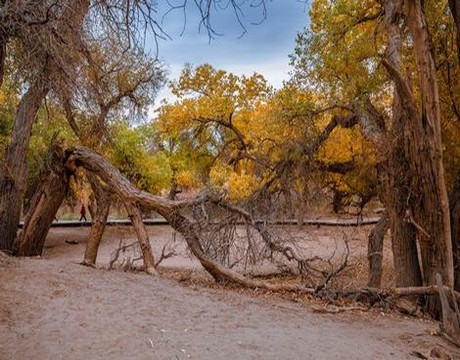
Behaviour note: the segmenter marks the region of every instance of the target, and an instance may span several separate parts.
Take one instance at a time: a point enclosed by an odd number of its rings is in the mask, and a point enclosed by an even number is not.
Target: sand
[[[160,277],[153,277],[143,273],[104,269],[120,238],[129,239],[132,235],[128,229],[110,229],[104,237],[97,269],[85,267],[77,263],[82,260],[88,229],[53,229],[48,239],[44,257],[20,259],[16,266],[0,269],[0,359],[44,359],[308,359],[415,359],[415,352],[428,356],[434,348],[459,359],[459,353],[440,337],[434,335],[438,325],[433,321],[377,311],[356,311],[337,314],[318,314],[303,302],[299,303],[261,292],[237,291],[220,287],[210,288]],[[196,262],[183,257],[165,262],[164,267],[186,268],[192,271],[200,271]],[[155,248],[159,240],[171,237],[172,232],[167,226],[148,228]],[[65,241],[76,240],[78,245],[70,245]]]

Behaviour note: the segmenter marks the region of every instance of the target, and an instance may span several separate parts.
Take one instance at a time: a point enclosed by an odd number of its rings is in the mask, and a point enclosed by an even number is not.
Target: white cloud
[[[260,18],[260,13],[249,12],[244,19],[248,32],[241,38],[237,37],[242,33],[231,11],[214,13],[214,22],[216,29],[223,34],[210,42],[205,31],[198,32],[198,20],[195,13],[191,10],[187,15],[187,21],[184,34],[180,36],[183,28],[184,20],[180,12],[171,13],[165,18],[164,29],[173,40],[159,42],[159,56],[170,68],[170,79],[177,79],[186,63],[190,63],[195,66],[208,63],[217,69],[222,69],[240,75],[250,75],[256,72],[262,74],[274,88],[281,88],[283,80],[287,80],[289,70],[288,61],[288,55],[294,51],[296,33],[308,25],[307,9],[304,3],[297,0],[267,1],[267,19],[259,25],[250,24]],[[162,98],[173,99],[168,89],[164,89],[157,95],[156,108],[160,103]]]

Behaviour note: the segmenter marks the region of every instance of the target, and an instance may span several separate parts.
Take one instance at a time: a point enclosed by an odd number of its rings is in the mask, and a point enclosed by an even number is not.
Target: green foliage
[[[327,0],[320,0],[312,3],[310,14],[311,22],[311,28],[297,35],[295,51],[291,58],[291,64],[294,68],[294,81],[302,87],[314,88],[318,95],[325,98],[330,102],[339,102],[346,103],[368,95],[377,90],[386,78],[386,74],[380,65],[380,53],[384,48],[384,29],[379,29],[377,21],[382,10],[379,3],[373,0],[357,1],[342,0],[331,2]]]
[[[154,193],[158,193],[162,190],[168,187],[172,174],[168,158],[161,152],[149,153],[147,137],[145,136],[143,127],[135,129],[132,128],[125,122],[116,125],[113,134],[113,147],[110,151],[110,158],[114,165],[138,187],[144,190]]]
[[[32,135],[29,144],[27,159],[28,167],[28,185],[29,187],[37,181],[42,165],[51,143],[52,137],[56,135],[59,139],[64,141],[67,146],[72,146],[76,144],[77,140],[69,126],[65,118],[60,111],[60,109],[53,105],[50,105],[43,108],[42,107],[38,113],[37,118],[32,130]]]

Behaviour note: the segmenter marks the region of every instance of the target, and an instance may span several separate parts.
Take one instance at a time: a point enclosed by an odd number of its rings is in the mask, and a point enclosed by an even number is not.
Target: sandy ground
[[[84,252],[84,240],[88,233],[86,228],[71,229],[53,229],[47,241],[45,254],[42,258],[22,259],[13,267],[0,269],[0,359],[189,359],[415,359],[415,350],[431,359],[430,352],[438,350],[460,360],[460,354],[435,333],[437,326],[435,322],[372,310],[368,312],[355,311],[337,314],[317,314],[304,302],[295,302],[265,293],[204,287],[188,282],[180,282],[163,277],[152,277],[145,274],[105,269],[112,253],[121,239],[128,242],[134,237],[129,229],[111,228],[106,233],[101,246],[98,269],[79,266]],[[161,242],[172,237],[172,231],[166,226],[148,228],[154,248],[159,248]],[[169,259],[162,266],[200,271],[197,263],[184,257]],[[73,240],[79,243],[74,246],[66,242]]]

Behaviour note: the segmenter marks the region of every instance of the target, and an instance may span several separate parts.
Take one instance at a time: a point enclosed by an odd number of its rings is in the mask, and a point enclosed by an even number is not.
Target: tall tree
[[[23,2],[18,6],[11,1],[1,3],[0,39],[1,38],[0,74],[4,76],[5,60],[9,49],[17,50],[8,56],[18,56],[18,62],[24,61],[25,66],[20,69],[26,79],[28,84],[17,109],[13,131],[0,172],[0,232],[3,236],[0,240],[0,250],[13,251],[16,234],[21,212],[22,197],[25,189],[27,174],[26,154],[33,124],[42,101],[51,88],[51,84],[66,80],[66,72],[72,67],[73,59],[72,52],[67,51],[71,44],[79,44],[79,37],[84,18],[89,6],[89,1],[81,0],[59,5],[43,1],[38,2],[27,1]],[[17,42],[18,46],[12,46],[11,42]]]
[[[331,2],[319,0],[312,5],[312,32],[299,36],[294,62],[296,66],[296,79],[301,81],[305,87],[313,87],[324,97],[340,103],[358,118],[363,134],[373,141],[379,150],[380,196],[388,210],[391,223],[397,285],[418,285],[423,273],[423,283],[431,285],[435,283],[435,273],[440,272],[448,286],[453,284],[452,252],[448,206],[441,142],[441,115],[437,75],[429,28],[421,1],[365,1],[358,4],[345,0]],[[436,304],[430,300],[428,304],[430,311],[436,312]],[[387,73],[394,84],[394,94],[388,92],[393,88],[388,84]],[[421,263],[417,261],[417,242],[421,251]],[[363,39],[373,39],[373,45],[363,43]],[[385,56],[377,52],[386,47]],[[378,21],[384,16],[384,26]]]
[[[380,168],[381,198],[389,213],[396,286],[418,286],[422,284],[421,269],[418,261],[416,229],[412,223],[407,220],[407,206],[411,191],[410,186],[411,180],[414,174],[406,171],[409,166],[410,159],[405,149],[412,139],[407,138],[407,129],[410,125],[403,107],[403,99],[399,88],[395,87],[393,94],[391,130],[388,135],[388,139],[385,145],[389,151],[380,148],[381,152],[388,151],[388,156],[384,158]],[[384,2],[384,13],[385,25],[388,30],[387,37],[387,47],[385,53],[385,60],[395,69],[402,70],[401,50],[402,36],[400,26],[402,11],[402,3]]]
[[[417,109],[409,84],[400,76],[389,69],[390,74],[394,77],[396,87],[404,94],[403,99],[408,112],[410,124],[410,132],[406,135],[411,142],[411,146],[408,150],[411,160],[411,170],[416,177],[412,186],[417,202],[412,209],[414,218],[419,235],[424,280],[426,284],[435,284],[435,273],[440,273],[448,286],[453,286],[454,282],[452,245],[451,240],[449,209],[442,154],[441,131],[441,118],[438,87],[434,57],[430,34],[423,7],[422,1],[408,0],[404,2],[404,12],[406,16],[409,29],[413,37],[415,57],[420,78],[421,102],[421,110]],[[430,310],[434,311],[434,304],[430,303]],[[422,229],[425,225],[426,230]]]

